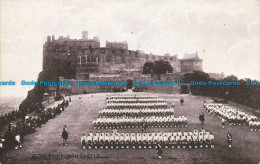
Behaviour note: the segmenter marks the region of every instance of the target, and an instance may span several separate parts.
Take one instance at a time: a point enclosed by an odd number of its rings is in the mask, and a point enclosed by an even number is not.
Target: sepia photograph
[[[189,0],[0,0],[0,149],[0,164],[76,163],[81,164],[93,163],[108,164],[151,164],[156,163],[179,164],[260,164],[260,0],[199,0],[195,1]]]

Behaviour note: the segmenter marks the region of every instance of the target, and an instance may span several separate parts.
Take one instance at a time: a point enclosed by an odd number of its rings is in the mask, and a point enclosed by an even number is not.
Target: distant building
[[[199,58],[197,51],[196,52],[196,53],[187,54],[185,51],[185,54],[182,60],[181,61],[181,71],[184,73],[190,73],[194,71],[203,71],[202,65],[203,61],[203,60]]]

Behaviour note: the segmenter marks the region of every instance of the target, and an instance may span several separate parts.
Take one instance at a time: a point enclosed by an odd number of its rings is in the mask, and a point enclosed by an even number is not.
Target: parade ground
[[[223,129],[221,123],[221,118],[210,115],[203,108],[203,101],[212,99],[207,97],[188,95],[181,95],[184,99],[184,105],[180,105],[180,95],[166,94],[156,94],[167,102],[169,108],[174,101],[175,103],[175,116],[182,114],[188,118],[188,124],[186,128],[148,128],[147,131],[152,132],[152,131],[159,132],[185,130],[192,131],[196,128],[201,130],[202,126],[198,118],[201,111],[205,114],[205,123],[203,128],[210,132],[213,132],[215,139],[215,148],[199,148],[163,149],[162,159],[158,159],[158,157],[156,149],[82,149],[80,139],[83,133],[87,134],[90,132],[107,132],[111,133],[113,129],[93,129],[93,119],[97,118],[99,110],[106,107],[106,96],[109,94],[125,94],[123,93],[98,93],[94,94],[88,94],[71,96],[72,101],[66,109],[61,114],[50,120],[40,128],[37,128],[35,133],[26,136],[22,149],[8,151],[4,156],[2,161],[9,163],[17,163],[21,164],[26,163],[90,163],[167,163],[182,163],[186,164],[193,163],[217,163],[221,164],[225,163],[244,164],[258,164],[260,161],[260,131],[250,131],[249,126],[228,125]],[[68,142],[68,146],[63,146],[61,136],[63,125],[67,125],[67,129],[69,133]],[[229,131],[233,136],[232,149],[227,146],[227,134]],[[129,129],[117,129],[118,132],[142,132],[139,128]],[[154,94],[152,93],[136,93],[139,94]],[[72,155],[68,158],[68,154]]]

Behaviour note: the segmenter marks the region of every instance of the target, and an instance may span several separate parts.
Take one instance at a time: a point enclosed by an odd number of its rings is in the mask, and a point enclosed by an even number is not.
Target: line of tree
[[[226,100],[235,102],[242,105],[250,107],[256,109],[260,109],[260,86],[258,85],[248,85],[247,86],[246,81],[250,81],[254,82],[257,80],[245,79],[238,79],[236,76],[232,75],[228,76],[225,78],[221,80],[217,80],[210,78],[208,74],[203,72],[197,71],[192,72],[194,73],[188,73],[184,74],[183,79],[184,83],[190,83],[190,81],[200,82],[201,81],[208,82],[206,81],[221,82],[219,81],[226,82],[232,82],[236,81],[240,83],[240,85],[190,85],[190,90],[192,94],[197,95],[201,95],[215,97],[221,98]]]

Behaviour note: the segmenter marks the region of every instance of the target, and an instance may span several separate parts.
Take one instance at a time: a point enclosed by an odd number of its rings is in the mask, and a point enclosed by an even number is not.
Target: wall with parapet
[[[151,75],[139,75],[134,77],[130,77],[117,75],[90,75],[89,80],[83,80],[65,79],[61,77],[59,81],[63,82],[67,81],[72,83],[72,85],[68,85],[68,86],[65,85],[59,86],[59,91],[64,94],[69,94],[67,93],[74,94],[94,93],[105,92],[111,92],[115,90],[122,90],[127,87],[124,85],[114,85],[116,86],[110,85],[78,85],[78,81],[85,82],[97,82],[95,81],[106,82],[108,81],[113,82],[122,82],[122,81],[126,82],[129,80],[141,82],[145,82],[143,81],[150,82],[155,81],[162,82],[166,81],[167,82],[176,82],[180,80],[182,75],[178,74],[163,74],[165,75],[161,75],[161,80],[158,80],[158,77],[154,75],[152,78]],[[180,93],[181,89],[181,85],[164,85],[160,86],[155,84],[156,85],[142,86],[135,86],[133,87],[139,88],[144,92],[154,92],[173,93]]]

